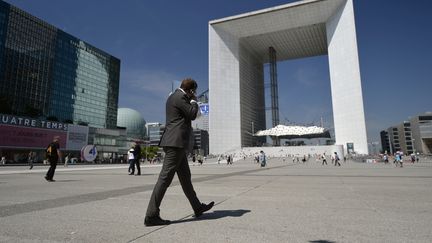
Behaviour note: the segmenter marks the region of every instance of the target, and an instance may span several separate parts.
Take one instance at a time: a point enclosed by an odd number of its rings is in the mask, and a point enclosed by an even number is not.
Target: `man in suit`
[[[197,117],[199,107],[197,103],[195,93],[197,88],[197,84],[195,80],[188,78],[182,81],[180,88],[170,95],[166,103],[166,127],[161,139],[159,146],[163,147],[165,153],[165,157],[162,168],[150,199],[145,218],[144,223],[147,226],[166,225],[170,224],[170,220],[163,220],[160,216],[160,205],[166,191],[172,181],[175,173],[177,173],[181,186],[193,209],[196,217],[198,217],[213,207],[214,201],[207,204],[201,203],[197,197],[191,181],[191,174],[187,158],[188,149],[194,145],[190,142],[193,130],[190,122]]]

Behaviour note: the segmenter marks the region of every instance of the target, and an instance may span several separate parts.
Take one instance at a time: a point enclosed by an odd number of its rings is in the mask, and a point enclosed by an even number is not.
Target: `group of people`
[[[234,156],[230,154],[228,155],[219,155],[217,160],[219,165],[221,161],[225,158],[227,162],[227,165],[232,165],[233,163]]]
[[[204,160],[204,157],[200,154],[197,155],[193,154],[192,157],[192,161],[194,166],[196,161],[197,162],[198,162],[199,165],[202,165]]]
[[[142,175],[141,174],[140,160],[141,158],[141,148],[139,144],[137,143],[135,143],[130,149],[128,152],[128,160],[129,166],[128,171],[129,175],[134,175],[135,173],[135,167],[136,165],[137,172],[136,176]]]
[[[396,167],[403,167],[403,161],[404,153],[401,151],[397,151],[394,155],[393,163],[394,163]],[[410,159],[411,163],[419,162],[419,157],[417,156],[414,153],[410,155]],[[385,164],[388,164],[390,159],[389,158],[389,154],[388,156],[385,152],[382,157],[383,160]]]
[[[259,154],[255,156],[255,159],[256,163],[260,164],[261,167],[265,167],[267,163],[267,159],[265,154],[264,151],[261,150]]]

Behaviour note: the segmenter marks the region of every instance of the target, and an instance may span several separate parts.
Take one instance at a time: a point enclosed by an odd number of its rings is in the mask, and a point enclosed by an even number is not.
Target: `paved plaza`
[[[236,161],[233,165],[217,164],[215,160],[209,160],[202,166],[191,166],[193,180],[196,191],[201,201],[206,202],[215,201],[215,207],[198,219],[192,217],[193,212],[176,177],[162,202],[161,217],[173,221],[170,226],[144,227],[143,220],[148,201],[160,169],[159,165],[143,165],[141,176],[127,176],[127,165],[97,165],[58,167],[55,177],[56,182],[49,183],[43,178],[48,166],[37,166],[30,172],[27,167],[0,167],[0,242],[249,242],[432,242],[432,161],[426,161],[416,164],[405,164],[405,168],[396,168],[391,164],[368,164],[349,161],[340,167],[324,166],[312,159],[304,164],[294,163],[277,158],[268,160],[268,167],[260,168],[250,159]]]

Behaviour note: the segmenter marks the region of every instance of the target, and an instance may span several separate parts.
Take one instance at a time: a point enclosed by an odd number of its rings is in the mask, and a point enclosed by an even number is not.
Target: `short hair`
[[[187,78],[183,80],[181,84],[180,88],[184,90],[196,90],[198,86],[195,80],[191,78]]]

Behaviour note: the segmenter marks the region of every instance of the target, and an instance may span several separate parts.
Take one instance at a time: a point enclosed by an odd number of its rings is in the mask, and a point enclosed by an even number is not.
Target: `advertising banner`
[[[82,126],[69,124],[68,127],[67,135],[66,150],[73,150],[80,151],[83,147],[87,145],[89,128],[85,126]]]
[[[65,148],[66,144],[67,132],[63,130],[48,129],[36,128],[20,126],[15,126],[0,124],[0,146],[3,147],[29,148],[46,148],[50,142],[52,142],[54,136],[59,136],[59,140],[60,148]]]
[[[60,149],[65,150],[72,150],[79,151],[87,145],[89,129],[88,127],[52,121],[41,120],[37,119],[20,116],[0,114],[0,147],[7,148],[24,148],[45,149],[49,143],[53,141],[54,136],[58,136],[59,138]]]

